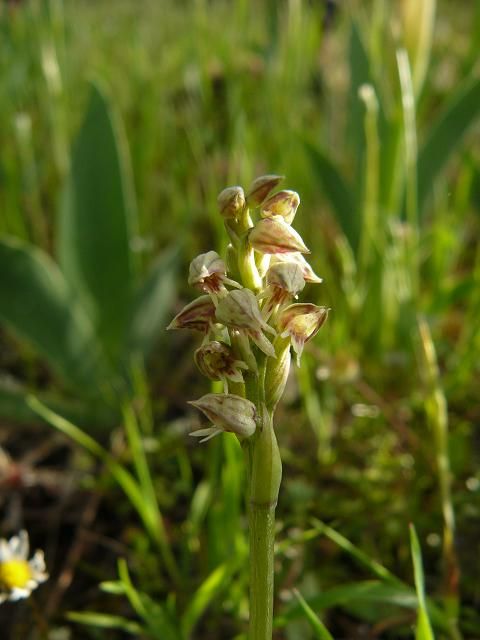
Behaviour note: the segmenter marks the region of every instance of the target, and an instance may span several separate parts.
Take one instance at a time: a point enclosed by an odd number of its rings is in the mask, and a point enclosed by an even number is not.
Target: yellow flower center
[[[24,560],[15,559],[0,563],[0,585],[11,590],[15,588],[25,588],[28,583],[32,578],[32,571],[27,561]]]

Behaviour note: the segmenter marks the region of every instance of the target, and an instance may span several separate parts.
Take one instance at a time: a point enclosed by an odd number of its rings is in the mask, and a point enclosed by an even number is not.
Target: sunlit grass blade
[[[293,592],[313,630],[315,637],[319,640],[333,640],[333,637],[323,623],[318,617],[313,610],[304,599],[298,590],[295,589]]]
[[[230,563],[221,565],[214,570],[199,587],[191,599],[189,604],[181,619],[181,626],[184,637],[189,638],[194,627],[207,608],[210,604],[228,584],[237,566],[237,560],[235,559]]]
[[[418,601],[417,621],[415,638],[418,640],[435,640],[429,618],[428,612],[426,607],[423,566],[420,546],[414,525],[410,523],[410,542],[413,564],[415,585]]]

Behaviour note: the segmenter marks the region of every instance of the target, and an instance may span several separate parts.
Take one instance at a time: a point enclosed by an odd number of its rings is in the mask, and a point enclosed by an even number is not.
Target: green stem
[[[249,640],[271,640],[272,636],[274,577],[274,545],[275,511],[281,479],[281,459],[273,427],[272,418],[264,403],[260,400],[259,409],[260,424],[250,446],[249,459],[249,525],[250,547],[250,613]],[[258,391],[262,397],[263,383]]]
[[[250,536],[250,617],[249,640],[271,640],[272,635],[274,577],[274,539],[275,517],[275,506],[250,504],[249,518]]]

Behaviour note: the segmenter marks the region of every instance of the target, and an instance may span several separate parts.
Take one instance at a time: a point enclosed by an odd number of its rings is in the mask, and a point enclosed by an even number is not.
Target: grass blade
[[[222,564],[213,571],[200,586],[192,597],[191,601],[182,617],[182,621],[181,625],[184,636],[189,637],[195,625],[209,605],[227,585],[230,580],[236,564],[236,560],[233,564]]]
[[[298,590],[295,589],[293,592],[311,626],[314,632],[315,637],[321,640],[333,640],[333,638],[323,623],[318,617],[313,610],[304,599]]]
[[[415,585],[418,602],[418,608],[415,640],[434,640],[434,636],[426,606],[425,595],[423,566],[420,546],[414,525],[410,523],[410,542],[413,564]]]

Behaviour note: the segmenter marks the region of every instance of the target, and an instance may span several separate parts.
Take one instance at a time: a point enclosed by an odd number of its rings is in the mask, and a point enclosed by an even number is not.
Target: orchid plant
[[[291,226],[300,202],[298,193],[288,190],[274,191],[283,178],[276,175],[266,175],[256,179],[246,193],[241,186],[226,187],[218,197],[218,204],[230,240],[224,261],[214,250],[200,255],[190,263],[188,283],[203,293],[177,314],[167,329],[193,329],[203,333],[203,340],[194,357],[200,372],[210,379],[223,382],[223,393],[210,393],[190,403],[204,414],[212,425],[190,433],[204,442],[223,432],[233,432],[239,440],[246,455],[248,486],[250,557],[250,640],[271,640],[273,608],[273,559],[275,514],[282,472],[281,458],[273,425],[274,412],[285,388],[290,368],[292,347],[299,365],[305,343],[313,338],[327,319],[328,309],[314,304],[294,302],[307,283],[322,283],[304,257],[309,251],[301,237]]]

